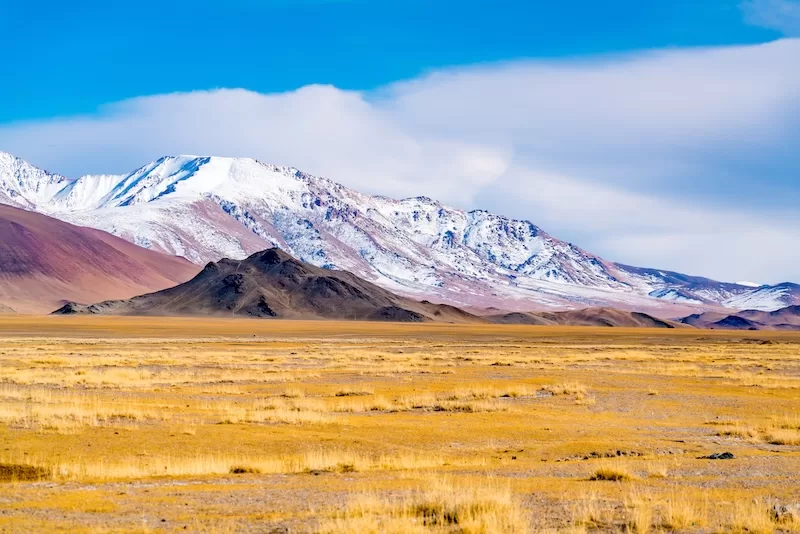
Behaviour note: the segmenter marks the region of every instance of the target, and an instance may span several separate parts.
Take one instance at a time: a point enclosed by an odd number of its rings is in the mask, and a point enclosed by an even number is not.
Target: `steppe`
[[[235,319],[1,316],[0,321],[0,532],[465,532],[771,532],[800,530],[800,333],[491,325],[461,325]]]

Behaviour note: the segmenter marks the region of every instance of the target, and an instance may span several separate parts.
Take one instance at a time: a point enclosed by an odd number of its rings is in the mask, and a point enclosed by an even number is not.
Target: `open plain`
[[[675,330],[218,319],[0,316],[0,532],[86,531],[333,532],[761,532],[800,531],[800,333]]]

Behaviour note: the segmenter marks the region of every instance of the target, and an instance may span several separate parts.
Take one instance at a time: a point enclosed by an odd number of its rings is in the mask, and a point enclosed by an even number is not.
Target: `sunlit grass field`
[[[405,324],[97,317],[1,317],[0,322],[0,532],[142,532],[499,532],[800,532],[800,335],[788,333],[530,327],[526,326]],[[702,458],[727,451],[733,459]]]

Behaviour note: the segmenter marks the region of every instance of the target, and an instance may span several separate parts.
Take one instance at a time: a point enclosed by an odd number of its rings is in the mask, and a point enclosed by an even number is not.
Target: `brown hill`
[[[708,328],[708,325],[715,323],[726,318],[729,314],[721,312],[710,311],[697,314],[693,314],[679,320],[681,323],[700,328]]]
[[[736,315],[764,325],[775,326],[796,326],[800,327],[800,304],[783,308],[775,311],[769,312],[754,310],[747,310],[737,313]]]
[[[556,312],[535,312],[502,314],[487,317],[491,322],[503,324],[559,325],[568,326],[591,326],[624,327],[674,328],[683,325],[670,321],[657,318],[644,313],[627,311],[605,307],[594,307],[580,310],[575,310]]]
[[[800,330],[800,306],[795,305],[770,312],[755,310],[747,310],[728,315],[715,312],[709,312],[691,315],[682,319],[680,322],[701,328],[714,329],[747,330]]]
[[[91,302],[112,298],[127,298],[141,293],[165,288],[186,280],[199,269],[188,261],[148,250],[99,230],[75,226],[53,218],[0,204],[0,303],[21,313],[48,313],[65,301]]]
[[[412,322],[433,321],[458,322],[484,322],[484,320],[452,306],[433,304],[427,301],[419,302],[393,294],[348,272],[324,269],[299,261],[277,247],[254,254],[242,261],[224,259],[216,263],[210,263],[191,280],[172,288],[126,300],[109,301],[89,306],[67,304],[55,312],[59,314],[88,313],[119,315],[224,315],[305,319],[343,319]]]

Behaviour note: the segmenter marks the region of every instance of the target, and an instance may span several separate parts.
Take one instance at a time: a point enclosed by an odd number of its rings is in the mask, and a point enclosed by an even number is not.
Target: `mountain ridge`
[[[192,279],[173,287],[123,300],[106,301],[90,305],[68,303],[52,313],[62,315],[79,314],[208,316],[221,315],[261,318],[311,319],[346,319],[379,321],[424,322],[429,321],[482,323],[486,320],[450,306],[416,301],[400,296],[361,279],[349,272],[324,269],[299,261],[277,247],[253,254],[244,260],[225,259],[209,263]]]
[[[529,221],[514,220],[482,210],[461,211],[424,196],[398,200],[363,194],[335,182],[286,167],[265,164],[251,158],[165,156],[124,175],[89,175],[72,180],[40,170],[25,170],[26,180],[10,180],[8,166],[0,166],[0,202],[18,201],[27,209],[44,212],[75,224],[103,229],[144,247],[184,257],[199,265],[225,257],[241,258],[274,245],[313,265],[350,271],[381,286],[413,298],[425,298],[472,309],[495,307],[511,311],[536,309],[576,309],[597,306],[612,306],[673,317],[701,310],[729,308],[746,303],[749,308],[775,309],[800,302],[800,286],[785,284],[755,288],[672,272],[614,263],[554,237]],[[32,200],[25,196],[25,187],[32,189]]]
[[[647,328],[665,328],[670,329],[689,326],[677,322],[659,319],[644,313],[619,310],[615,308],[600,307],[577,310],[548,312],[516,312],[486,317],[492,322],[500,324],[522,324],[544,326],[589,326]]]
[[[681,319],[681,323],[699,328],[714,329],[753,330],[791,330],[800,331],[800,305],[794,305],[772,311],[752,310],[744,310],[731,314],[715,312],[708,312],[691,315]]]

